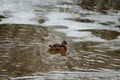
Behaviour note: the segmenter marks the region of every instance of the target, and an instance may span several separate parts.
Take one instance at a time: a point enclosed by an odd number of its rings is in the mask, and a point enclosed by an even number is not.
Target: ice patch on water
[[[88,23],[78,22],[67,20],[65,19],[68,18],[80,18],[80,16],[76,14],[67,13],[63,12],[51,12],[46,15],[46,16],[48,19],[46,22],[41,25],[46,26],[57,26],[55,27],[60,26],[62,27],[63,26],[69,27],[66,29],[53,29],[56,31],[62,32],[66,34],[67,36],[72,37],[78,37],[78,38],[74,40],[76,41],[99,41],[104,42],[107,40],[102,39],[99,37],[95,37],[95,36],[91,34],[92,33],[87,31],[85,32],[86,31],[83,32],[78,30],[94,29],[98,30],[97,29],[109,30],[116,31],[120,32],[120,29],[119,28],[115,28],[114,26],[114,28],[111,26],[107,26],[96,23],[98,22],[93,23]],[[102,21],[113,21],[117,22],[117,18],[115,15],[114,17],[105,15],[95,16],[91,15],[93,16],[87,17],[85,18],[96,19],[94,20],[99,22],[100,21],[104,20]],[[98,17],[102,16],[101,17],[101,18]]]
[[[97,41],[100,42],[100,41],[103,42],[107,41],[98,37],[95,37],[95,36],[91,34],[91,32],[86,31],[82,32],[74,30],[68,29],[55,29],[55,31],[59,31],[65,33],[66,33],[67,36],[72,37],[77,37],[77,39],[73,39],[73,41],[78,41],[76,40],[81,41],[92,41],[90,40],[95,41],[96,41],[97,43]]]
[[[13,13],[11,17],[3,19],[0,23],[9,23],[22,24],[38,24],[37,19],[34,18],[36,18],[36,14],[35,16],[34,12],[28,11],[30,12],[26,12],[23,11],[19,12]]]
[[[108,14],[105,15],[98,12],[85,10],[83,9],[79,9],[79,13],[86,14],[90,14],[88,15],[83,16],[85,17],[81,16],[81,17],[86,19],[90,19],[94,20],[98,22],[108,22],[106,21],[112,22],[119,23],[117,19],[120,18],[120,11],[117,12],[119,13],[115,13],[112,11],[113,12],[109,11]]]
[[[37,18],[33,8],[31,4],[33,3],[29,3],[31,2],[26,0],[25,2],[24,2],[20,0],[16,1],[12,0],[9,1],[8,2],[6,1],[2,1],[3,4],[0,5],[0,14],[5,16],[7,18],[2,19],[2,22],[1,20],[0,24],[5,24],[6,23],[11,24],[15,23],[16,24],[38,24],[36,18]]]
[[[50,20],[58,20],[68,18],[74,18],[77,17],[75,18],[79,17],[79,15],[69,14],[71,13],[59,12],[51,12],[45,16]]]
[[[91,15],[84,18],[95,20],[98,22],[108,22],[106,21],[111,22],[119,23],[117,19],[118,17],[118,15],[103,15],[100,14],[96,15]]]

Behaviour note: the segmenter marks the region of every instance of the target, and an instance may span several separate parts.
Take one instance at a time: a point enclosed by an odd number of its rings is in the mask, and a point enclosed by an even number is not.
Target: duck
[[[57,44],[49,45],[49,50],[47,51],[51,54],[61,54],[62,56],[66,56],[67,48],[67,44],[68,46],[67,41],[62,41],[61,44]]]

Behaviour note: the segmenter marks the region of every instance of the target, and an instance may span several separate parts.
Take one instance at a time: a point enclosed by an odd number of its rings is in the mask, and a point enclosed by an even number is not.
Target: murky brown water
[[[23,8],[21,9],[21,4],[19,5],[21,10],[16,10],[13,9],[13,15],[12,11],[3,11],[2,16],[0,13],[0,22],[4,21],[0,25],[0,80],[119,80],[120,78],[120,33],[119,29],[120,27],[118,23],[120,22],[119,18],[115,19],[117,16],[110,14],[106,13],[108,10],[102,12],[106,14],[87,11],[82,9],[95,10],[95,12],[97,8],[91,7],[95,5],[89,5],[85,7],[84,5],[76,3],[77,0],[75,2],[70,0],[65,0],[69,2],[65,2],[61,0],[55,3],[53,1],[49,2],[49,0],[45,0],[40,2],[38,1],[41,5],[39,5],[36,1],[36,5],[31,3],[27,0],[25,0],[26,5],[30,3],[29,7],[34,11],[27,12],[25,7],[25,13]],[[64,56],[58,53],[54,54],[49,54],[49,45],[60,43],[64,40],[68,42],[66,55]],[[68,36],[64,33],[55,30],[60,29],[66,30],[67,33],[73,33],[69,31],[88,32],[92,35],[83,34],[82,38],[80,33],[73,36]],[[112,16],[113,16],[112,20],[103,20]],[[43,23],[47,23],[47,27],[43,26],[40,26],[41,24],[46,25]],[[34,25],[33,25],[31,20],[36,21]],[[77,41],[76,35],[80,36]],[[48,5],[44,5],[45,2],[50,4]],[[94,27],[94,25],[99,26],[101,27]],[[88,39],[93,36],[93,39]],[[73,17],[74,16],[78,15],[78,17]],[[8,16],[4,16],[5,13]],[[93,40],[97,38],[99,40]],[[80,7],[82,5],[83,9]],[[115,13],[118,15],[120,13]],[[15,2],[10,1],[12,2],[8,4]],[[19,11],[23,11],[19,13]],[[101,17],[103,18],[101,21]],[[5,3],[7,2],[2,1]]]
[[[41,28],[40,26],[26,25],[15,25],[17,24],[12,25],[2,24],[4,25],[0,25],[0,56],[1,54],[0,61],[0,73],[3,74],[11,75],[20,76],[27,74],[29,74],[38,70],[43,71],[47,69],[47,65],[42,64],[41,59],[40,53],[39,50],[40,50],[42,45],[43,45],[45,41],[44,36],[45,38],[48,34],[46,32],[46,28]]]
[[[47,46],[50,44],[56,43],[60,43],[63,39],[63,37],[58,37],[61,36],[57,32],[57,34],[50,31],[48,31],[48,28],[32,25],[9,24],[2,24],[4,25],[0,25],[0,74],[5,75],[17,77],[17,76],[21,77],[20,76],[32,75],[32,73],[41,72],[56,71],[64,71],[62,70],[69,71],[80,71],[87,72],[85,71],[94,72],[104,69],[116,70],[120,70],[120,50],[115,50],[111,51],[110,52],[109,47],[103,45],[109,43],[99,42],[71,42],[68,38],[68,46],[69,52],[68,50],[67,56],[62,56],[58,54],[50,54],[48,51],[49,47]],[[119,46],[120,45],[116,43],[118,42],[113,42],[115,46]],[[101,46],[102,47],[97,47],[97,46]],[[99,35],[103,32],[99,33]]]

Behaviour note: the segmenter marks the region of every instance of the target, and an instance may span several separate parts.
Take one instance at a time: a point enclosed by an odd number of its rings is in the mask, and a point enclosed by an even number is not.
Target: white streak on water
[[[115,71],[112,71],[112,72],[109,70],[104,70],[100,72],[71,72],[67,71],[69,72],[65,71],[54,71],[44,74],[43,74],[40,76],[27,76],[23,77],[9,78],[12,80],[26,79],[39,80],[53,79],[54,80],[60,80],[69,79],[67,80],[71,79],[76,80],[80,79],[84,79],[85,77],[89,79],[89,80],[98,79],[98,80],[102,79],[106,80],[104,79],[119,79],[120,77],[120,73]]]

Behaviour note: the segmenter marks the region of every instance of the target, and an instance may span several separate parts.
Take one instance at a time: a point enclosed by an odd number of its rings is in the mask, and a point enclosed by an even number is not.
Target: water
[[[103,14],[99,12],[84,10],[78,5],[77,5],[75,0],[18,0],[10,0],[8,1],[4,0],[0,0],[0,14],[6,18],[0,18],[0,74],[0,78],[4,80],[8,79],[13,80],[44,80],[48,79],[63,80],[67,79],[68,80],[114,80],[120,80],[120,71],[119,73],[120,67],[120,29],[119,24],[120,26],[120,10],[115,13],[112,11],[108,11],[108,14]],[[62,56],[59,54],[53,55],[48,52],[49,44],[59,43],[63,40],[68,40],[68,52],[67,56]]]

